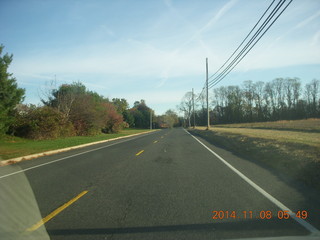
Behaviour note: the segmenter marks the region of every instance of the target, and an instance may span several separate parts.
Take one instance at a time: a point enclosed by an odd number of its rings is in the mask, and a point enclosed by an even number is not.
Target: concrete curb
[[[32,160],[32,159],[44,156],[46,156],[54,154],[71,150],[93,145],[121,139],[135,136],[153,132],[159,130],[151,130],[153,131],[148,131],[134,134],[120,137],[104,140],[88,143],[74,146],[61,149],[58,149],[30,155],[14,158],[0,161],[0,167],[16,163],[27,160]]]

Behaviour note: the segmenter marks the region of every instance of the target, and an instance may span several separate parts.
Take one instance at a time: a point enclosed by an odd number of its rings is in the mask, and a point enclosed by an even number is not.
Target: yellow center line
[[[157,140],[152,143],[157,143],[158,141]]]
[[[84,191],[82,192],[74,198],[69,201],[58,208],[52,212],[44,218],[35,224],[31,227],[25,230],[28,231],[34,231],[36,230],[44,224],[50,220],[62,211],[78,200],[87,193],[88,193],[88,191]]]
[[[137,156],[144,152],[144,150],[142,150],[135,155]]]

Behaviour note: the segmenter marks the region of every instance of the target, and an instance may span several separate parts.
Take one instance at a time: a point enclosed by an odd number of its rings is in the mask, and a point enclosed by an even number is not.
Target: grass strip
[[[48,140],[33,140],[21,138],[16,137],[6,136],[0,139],[0,159],[4,160],[33,154],[53,150],[60,149],[93,142],[111,139],[123,136],[126,136],[138,133],[149,131],[151,131],[147,129],[126,129],[119,133],[111,134],[102,134],[94,136],[79,136],[63,138]]]

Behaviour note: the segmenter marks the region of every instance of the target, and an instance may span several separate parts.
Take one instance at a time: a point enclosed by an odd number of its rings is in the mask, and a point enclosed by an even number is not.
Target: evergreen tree
[[[0,44],[0,134],[5,134],[13,120],[14,120],[13,115],[13,111],[17,104],[22,102],[24,96],[25,90],[17,87],[16,79],[8,72],[8,68],[13,58],[13,54],[9,55],[7,52],[4,56],[2,53],[4,46]]]

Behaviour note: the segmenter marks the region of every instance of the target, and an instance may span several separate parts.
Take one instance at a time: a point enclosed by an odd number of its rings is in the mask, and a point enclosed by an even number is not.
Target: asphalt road
[[[300,236],[296,239],[318,239],[320,226],[320,203],[317,196],[285,181],[270,171],[245,159],[239,158],[224,150],[211,145],[200,138],[204,146],[183,129],[163,130],[148,134],[92,146],[40,158],[0,168],[1,203],[0,207],[2,227],[3,236],[10,238],[10,231],[14,230],[23,235],[21,239],[34,238],[45,239],[46,231],[52,239],[235,239],[273,237]],[[285,208],[301,213],[301,217],[296,222],[291,216],[286,220]],[[41,218],[45,218],[45,226],[34,226]],[[308,213],[307,219],[303,220],[304,213]]]

